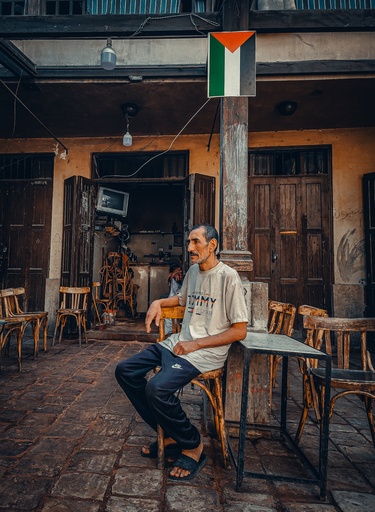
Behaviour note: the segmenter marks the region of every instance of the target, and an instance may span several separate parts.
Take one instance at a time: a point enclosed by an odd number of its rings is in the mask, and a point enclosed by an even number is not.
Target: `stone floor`
[[[154,434],[137,416],[114,379],[114,368],[119,361],[144,348],[146,342],[101,339],[97,332],[80,349],[76,340],[66,340],[52,348],[50,341],[47,353],[41,352],[37,360],[33,361],[31,342],[26,343],[23,350],[23,372],[18,372],[14,346],[8,358],[3,358],[0,373],[0,511],[73,512],[193,512],[197,511],[236,512],[335,512],[375,512],[375,451],[370,438],[366,416],[358,399],[343,399],[339,402],[331,425],[327,500],[321,502],[317,485],[267,481],[259,479],[245,479],[240,492],[235,491],[235,471],[222,469],[220,449],[216,440],[203,433],[205,449],[209,462],[196,478],[187,483],[173,482],[168,479],[168,470],[158,470],[156,461],[139,457],[140,447],[154,440]],[[247,441],[245,468],[303,475],[304,469],[291,453],[283,449],[280,443],[269,439]],[[301,379],[296,365],[292,364],[289,409],[289,426],[292,432],[298,424],[301,402]],[[182,399],[189,415],[202,431],[202,399],[199,389],[191,390],[189,385],[185,390]],[[313,461],[317,463],[318,429],[311,416],[301,442],[302,447]],[[277,410],[278,387],[275,392],[274,403]]]

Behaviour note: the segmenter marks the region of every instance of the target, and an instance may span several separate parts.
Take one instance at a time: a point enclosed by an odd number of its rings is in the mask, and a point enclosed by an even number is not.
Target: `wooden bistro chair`
[[[21,287],[12,289],[4,290],[5,294],[4,293],[6,315],[11,318],[24,319],[24,331],[29,324],[32,328],[34,343],[34,360],[38,354],[39,348],[39,342],[40,328],[43,332],[43,348],[46,353],[47,349],[47,335],[48,313],[47,311],[26,312],[21,309],[21,302],[25,303],[26,293],[25,288]]]
[[[299,358],[299,367],[302,374],[303,390],[303,410],[300,421],[295,440],[299,443],[304,426],[306,422],[309,410],[313,407],[315,414],[316,420],[320,422],[320,412],[317,393],[315,387],[314,381],[310,372],[311,367],[317,367],[318,361],[315,359],[309,359]],[[301,316],[328,317],[328,313],[327,310],[308,305],[301,305],[296,312]],[[306,332],[305,340],[304,342],[311,347],[321,349],[322,344],[321,333],[308,329]],[[329,353],[332,353],[329,334],[327,333],[325,342],[328,346]]]
[[[228,444],[224,418],[224,412],[222,394],[222,379],[224,370],[222,368],[217,370],[212,371],[201,374],[191,381],[191,384],[198,386],[204,391],[212,406],[216,432],[218,436],[222,451],[224,468],[230,469],[230,461]],[[179,332],[181,328],[181,322],[184,315],[185,307],[179,306],[175,307],[170,307],[162,308],[162,313],[159,326],[159,337],[158,342],[166,338],[164,323],[166,319],[172,319],[172,329],[174,333]],[[164,468],[164,431],[158,426],[158,468]]]
[[[86,344],[87,342],[86,328],[87,320],[87,298],[90,291],[90,287],[60,287],[60,292],[62,299],[60,308],[56,311],[56,321],[52,345],[54,345],[58,329],[60,326],[59,343],[61,342],[64,327],[65,327],[68,317],[71,317],[75,319],[77,326],[79,338],[79,345],[81,348],[81,329],[83,329]]]
[[[280,302],[269,300],[268,303],[268,333],[275,334],[283,334],[288,336],[292,336],[294,328],[294,323],[296,315],[296,308],[293,304]],[[272,355],[269,356],[270,364],[270,407],[272,408],[273,389],[276,384],[277,367],[283,357]]]
[[[3,290],[0,290],[0,370],[1,368],[1,362],[3,350],[6,346],[8,350],[9,348],[10,340],[13,334],[15,335],[17,355],[18,359],[18,368],[21,372],[22,362],[22,349],[21,345],[22,343],[23,329],[24,321],[19,319],[10,318],[5,315],[4,301],[3,294]]]
[[[349,395],[357,395],[364,403],[373,443],[375,448],[375,429],[373,415],[373,407],[375,399],[375,373],[366,344],[366,338],[367,332],[375,332],[375,318],[341,318],[306,316],[304,320],[304,326],[310,334],[310,339],[314,340],[317,350],[325,343],[326,353],[331,353],[331,335],[335,333],[337,348],[337,365],[332,370],[331,380],[330,419],[331,419],[336,402],[341,397]],[[322,410],[325,380],[324,369],[310,366],[309,370],[319,397],[320,410]],[[354,334],[360,335],[360,348],[361,370],[353,367],[350,338]],[[303,412],[301,418],[299,429],[296,436],[297,443],[302,435],[306,420]]]

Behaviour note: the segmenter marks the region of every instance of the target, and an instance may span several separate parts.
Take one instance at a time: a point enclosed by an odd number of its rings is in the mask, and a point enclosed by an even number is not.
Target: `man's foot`
[[[181,455],[176,461],[176,462],[169,474],[170,478],[177,480],[179,479],[184,480],[188,480],[194,477],[206,463],[207,459],[203,452],[203,443],[201,442],[198,447],[192,450],[182,450]]]
[[[174,457],[178,456],[181,452],[181,448],[177,444],[172,438],[164,438],[164,445],[165,447],[164,451],[165,457]],[[158,454],[158,445],[156,440],[149,446],[143,446],[141,450],[141,456],[147,458],[157,458]]]

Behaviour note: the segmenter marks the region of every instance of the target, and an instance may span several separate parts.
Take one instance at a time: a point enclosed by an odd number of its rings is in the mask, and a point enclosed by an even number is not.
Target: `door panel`
[[[94,218],[94,196],[95,192],[93,182],[90,180],[80,176],[74,176],[65,180],[64,187],[63,241],[61,286],[91,286],[91,275],[93,252]]]
[[[184,272],[185,274],[189,266],[189,260],[186,242],[188,235],[192,227],[199,223],[208,223],[215,226],[215,177],[198,174],[190,174],[187,180],[188,184],[185,189],[184,200],[184,221],[183,244],[183,250]]]
[[[330,199],[327,175],[316,176],[280,177],[275,176],[249,177],[249,246],[253,256],[254,267],[250,280],[267,282],[269,287],[269,299],[292,303],[297,306],[304,304],[330,309],[331,261],[329,246],[330,236]],[[323,211],[322,204],[327,205]]]
[[[2,193],[2,200],[0,204],[2,223],[2,240],[3,248],[6,248],[6,256],[1,275],[1,288],[24,287],[27,293],[27,301],[24,309],[35,310],[44,310],[45,284],[48,274],[50,247],[51,212],[52,198],[52,179],[41,179],[31,181],[5,182],[1,183]]]
[[[363,197],[364,219],[365,240],[366,262],[366,302],[365,315],[369,317],[375,316],[375,173],[370,173],[363,176]]]

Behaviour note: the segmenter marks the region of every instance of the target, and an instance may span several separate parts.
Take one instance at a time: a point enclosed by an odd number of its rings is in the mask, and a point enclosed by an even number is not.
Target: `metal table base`
[[[325,499],[326,495],[329,428],[329,410],[330,394],[331,360],[330,356],[288,336],[263,333],[248,333],[246,339],[241,342],[245,351],[242,386],[239,437],[237,459],[230,442],[229,448],[236,470],[236,491],[240,489],[244,477],[261,478],[261,479],[287,481],[298,483],[312,483],[320,486],[320,498]],[[297,356],[321,360],[325,361],[325,388],[324,405],[321,417],[320,428],[319,467],[315,467],[295,442],[293,438],[287,430],[287,400],[288,378],[288,359],[292,356]],[[282,377],[280,426],[267,425],[247,422],[249,378],[250,362],[252,353],[271,354],[282,357]],[[311,478],[298,477],[251,472],[244,469],[244,460],[246,437],[246,431],[250,428],[258,430],[277,431],[285,442],[289,446],[311,474]]]

